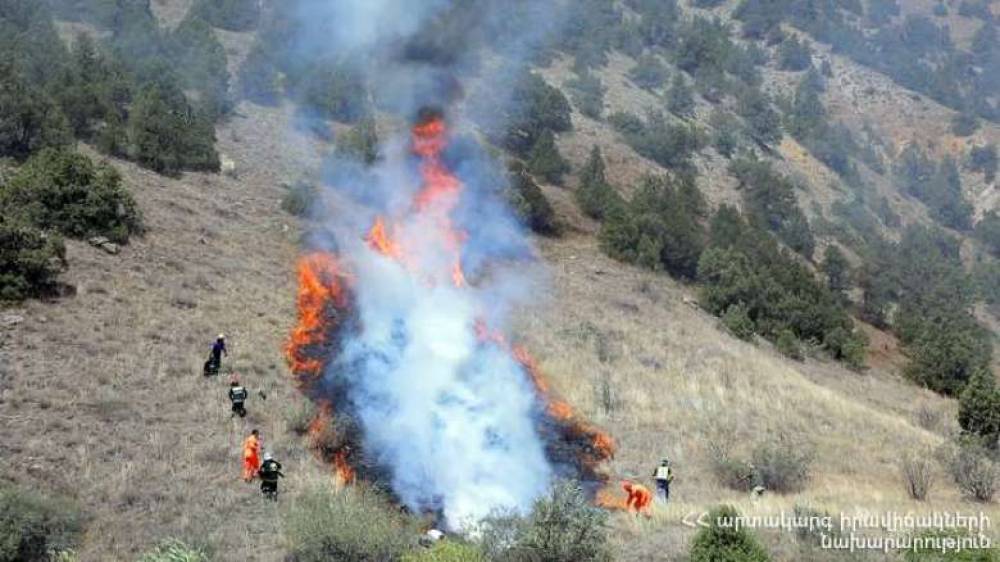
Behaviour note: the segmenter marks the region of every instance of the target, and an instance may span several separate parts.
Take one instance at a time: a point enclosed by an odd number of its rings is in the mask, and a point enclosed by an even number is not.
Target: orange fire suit
[[[245,439],[243,446],[243,472],[242,476],[243,480],[249,482],[257,475],[261,465],[260,449],[261,449],[259,438],[252,434]]]
[[[622,485],[624,490],[628,495],[626,502],[626,506],[631,512],[638,513],[642,513],[649,517],[648,509],[652,501],[653,496],[649,489],[642,485],[629,482],[627,482]]]

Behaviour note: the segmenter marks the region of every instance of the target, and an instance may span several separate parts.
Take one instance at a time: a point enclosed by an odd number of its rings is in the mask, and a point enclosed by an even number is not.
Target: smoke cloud
[[[511,309],[538,292],[540,277],[532,243],[502,197],[506,174],[473,138],[462,100],[484,52],[501,53],[506,62],[520,63],[554,26],[554,19],[536,2],[451,2],[443,0],[310,0],[296,4],[301,27],[294,56],[318,58],[348,54],[363,70],[378,109],[410,119],[431,107],[441,110],[450,130],[430,139],[431,149],[417,150],[408,131],[384,141],[378,161],[370,167],[336,157],[327,164],[323,200],[314,210],[310,246],[337,253],[351,279],[353,321],[341,329],[339,346],[327,364],[324,387],[346,395],[346,405],[360,426],[365,457],[387,475],[394,493],[410,510],[440,514],[451,529],[468,529],[496,510],[524,512],[547,489],[556,469],[549,463],[539,428],[544,410],[527,375],[501,337]],[[502,92],[506,85],[483,72],[474,78],[479,88]],[[384,245],[372,242],[374,224],[383,226]],[[512,33],[509,12],[528,16]]]

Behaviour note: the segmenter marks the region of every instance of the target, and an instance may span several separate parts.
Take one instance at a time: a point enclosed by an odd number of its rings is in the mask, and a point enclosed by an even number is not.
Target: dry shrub
[[[803,490],[810,477],[810,471],[813,455],[811,448],[805,444],[796,442],[786,437],[779,436],[762,442],[755,447],[751,456],[751,462],[754,473],[761,483],[767,490],[783,493],[791,493]]]
[[[182,541],[174,539],[170,539],[165,541],[141,557],[137,562],[211,562],[212,556],[208,548],[200,546],[192,546]]]
[[[995,493],[1000,475],[998,468],[989,451],[980,445],[970,440],[963,440],[959,442],[946,445],[942,450],[941,455],[946,466],[955,483],[965,496],[972,500],[985,503],[991,501]]]
[[[731,489],[742,491],[750,491],[757,483],[753,468],[748,461],[733,458],[728,446],[717,442],[709,443],[710,463],[712,473],[721,484]]]
[[[935,432],[940,428],[942,420],[941,412],[935,409],[926,403],[921,403],[917,408],[913,415],[915,423],[920,427],[928,431]]]
[[[908,453],[900,460],[900,469],[903,479],[904,485],[909,496],[913,499],[920,501],[925,500],[933,483],[933,471],[932,462],[927,454],[920,454]]]

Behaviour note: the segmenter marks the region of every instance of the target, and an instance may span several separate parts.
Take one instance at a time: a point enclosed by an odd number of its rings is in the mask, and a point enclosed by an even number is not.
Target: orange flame
[[[385,256],[397,259],[402,257],[401,249],[387,233],[385,224],[382,217],[377,217],[366,239],[372,249]]]
[[[587,422],[579,418],[572,406],[563,400],[552,396],[549,385],[536,361],[523,346],[515,346],[512,351],[516,360],[523,366],[534,386],[538,395],[545,403],[549,414],[555,419],[568,425],[572,433],[589,438],[591,447],[596,457],[602,460],[613,458],[616,448],[614,441],[609,435]]]
[[[436,226],[445,245],[444,249],[452,258],[451,282],[458,288],[467,284],[460,257],[464,234],[455,228],[449,216],[457,204],[462,185],[461,181],[450,171],[441,159],[441,153],[448,144],[446,124],[441,117],[435,116],[414,126],[412,130],[412,152],[421,158],[419,169],[423,180],[421,188],[414,198],[412,208],[422,218],[429,219],[430,223]],[[391,229],[387,228],[383,217],[378,217],[367,235],[366,240],[372,249],[383,255],[403,262],[408,261],[403,250],[390,234]]]
[[[329,253],[317,252],[304,256],[298,263],[299,290],[297,300],[299,320],[285,347],[289,365],[303,383],[319,376],[323,371],[328,353],[317,354],[314,347],[328,344],[337,320],[337,313],[347,308],[346,284],[347,279],[335,257]],[[452,261],[450,280],[457,288],[468,285],[461,263],[461,250],[467,234],[454,227],[450,216],[457,204],[463,185],[442,160],[442,153],[448,143],[446,123],[439,115],[414,125],[412,132],[412,152],[420,158],[421,188],[414,198],[412,208],[422,223],[436,228],[446,256]],[[504,335],[488,327],[484,321],[478,319],[474,328],[479,341],[489,341],[510,352],[523,367],[549,416],[559,423],[560,430],[575,442],[589,444],[587,451],[580,456],[593,473],[597,464],[614,456],[615,444],[611,437],[580,418],[569,403],[552,395],[550,387],[534,358],[521,346],[510,347]],[[328,402],[323,404],[308,428],[314,448],[321,457],[332,465],[334,477],[338,485],[350,484],[357,476],[349,461],[351,447],[329,432],[334,431],[332,406]],[[407,240],[392,223],[378,216],[365,238],[371,250],[409,266],[419,262],[399,240]],[[609,488],[598,492],[595,503],[613,509],[626,509],[626,499],[619,499]]]
[[[337,262],[332,255],[324,252],[315,252],[300,258],[297,267],[299,286],[297,299],[298,323],[292,331],[285,347],[286,357],[293,372],[300,376],[315,377],[322,371],[323,361],[310,355],[309,351],[312,346],[326,343],[331,315],[330,306],[342,310],[346,305],[346,297],[341,282],[342,276]]]
[[[333,458],[334,471],[335,475],[335,482],[340,486],[351,484],[355,476],[355,471],[349,464],[347,460],[347,451],[341,449],[336,452]]]
[[[320,403],[316,414],[310,423],[307,431],[316,454],[333,465],[333,475],[335,484],[339,487],[352,483],[356,473],[347,460],[351,449],[348,444],[343,444],[337,436],[332,434],[333,428],[333,406],[325,401]]]

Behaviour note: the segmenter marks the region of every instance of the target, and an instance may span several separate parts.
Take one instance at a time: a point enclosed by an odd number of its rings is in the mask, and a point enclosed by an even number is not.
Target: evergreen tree
[[[587,162],[579,174],[580,185],[576,192],[577,202],[584,213],[593,218],[602,219],[611,208],[621,204],[620,198],[612,186],[607,182],[605,174],[605,164],[599,147],[594,144]]]
[[[679,176],[675,177],[645,177],[642,185],[626,205],[609,213],[600,233],[602,246],[608,254],[620,260],[637,263],[655,270],[662,269],[678,277],[693,278],[697,272],[698,260],[704,246],[704,234],[696,219],[700,209],[690,207],[701,200],[700,196],[682,195],[684,183],[693,182],[691,177]]]
[[[214,26],[234,32],[249,31],[255,27],[260,16],[260,0],[196,0],[189,11]]]
[[[667,105],[668,110],[676,115],[683,117],[688,117],[693,114],[695,105],[692,89],[687,85],[686,81],[682,75],[679,73],[674,76],[668,96]]]
[[[655,55],[648,54],[641,57],[633,68],[629,72],[629,77],[638,87],[646,89],[655,89],[661,87],[666,82],[669,72],[666,67]]]
[[[991,211],[986,213],[983,217],[977,224],[975,230],[975,235],[986,247],[991,254],[996,258],[1000,258],[1000,214],[996,211]]]
[[[963,431],[980,439],[983,445],[992,449],[997,448],[1000,437],[1000,392],[996,387],[995,376],[986,368],[974,372],[959,397],[958,421]]]
[[[530,172],[534,175],[556,185],[561,185],[564,174],[570,171],[569,163],[560,154],[556,145],[554,134],[547,129],[539,137],[530,153],[527,165]]]
[[[66,146],[72,141],[69,124],[57,106],[41,91],[33,86],[18,72],[10,61],[0,62],[0,157],[25,158],[35,151],[48,146]]]
[[[508,177],[509,187],[509,199],[521,221],[535,232],[544,235],[556,234],[558,230],[554,212],[548,200],[540,188],[520,163],[513,161],[510,166]]]
[[[200,92],[202,99],[202,106],[213,118],[227,113],[231,105],[229,98],[229,74],[225,51],[211,27],[203,20],[198,17],[189,16],[178,26],[171,36],[172,48],[182,77],[187,87]]]
[[[968,167],[971,171],[983,173],[984,179],[988,184],[994,181],[998,167],[998,163],[997,148],[995,144],[990,144],[985,146],[974,147],[970,152]]]
[[[600,78],[588,71],[581,71],[583,73],[576,79],[571,81],[566,85],[571,89],[570,96],[578,110],[583,114],[593,119],[600,119],[603,112],[605,89],[601,82]]]
[[[20,217],[25,223],[47,230],[56,231],[68,237],[81,238],[96,235],[103,235],[117,242],[126,242],[130,234],[142,231],[141,217],[133,198],[121,185],[121,177],[115,169],[106,164],[97,166],[85,155],[51,149],[46,149],[35,155],[22,166],[8,184],[0,187],[0,211],[8,217]]]
[[[795,35],[792,35],[781,44],[778,52],[779,66],[782,70],[795,71],[803,71],[810,67],[812,62],[812,52],[807,42],[799,40]]]
[[[824,256],[821,268],[827,279],[827,288],[841,299],[846,299],[845,293],[850,287],[850,265],[840,250],[832,244],[827,246],[824,252]]]

